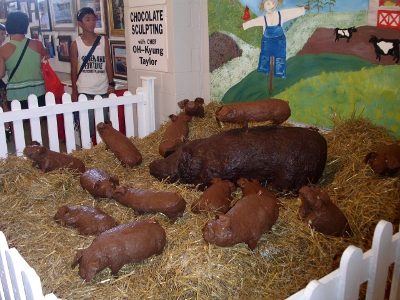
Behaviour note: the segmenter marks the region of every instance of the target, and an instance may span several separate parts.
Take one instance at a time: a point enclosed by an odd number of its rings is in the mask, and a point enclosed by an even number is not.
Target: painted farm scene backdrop
[[[210,67],[211,99],[222,103],[244,102],[267,98],[277,98],[289,101],[292,112],[290,120],[330,128],[332,127],[332,117],[348,118],[354,112],[390,130],[398,137],[400,136],[400,97],[399,88],[400,68],[399,61],[400,17],[400,7],[398,1],[361,0],[353,1],[308,1],[284,0],[278,11],[299,7],[310,6],[305,14],[283,24],[287,43],[286,54],[287,63],[286,78],[273,77],[257,71],[263,30],[261,26],[243,29],[242,25],[247,19],[251,20],[266,13],[259,11],[261,0],[233,0],[229,1],[209,0]],[[366,25],[371,16],[377,19],[378,24]],[[391,16],[384,15],[388,10]]]

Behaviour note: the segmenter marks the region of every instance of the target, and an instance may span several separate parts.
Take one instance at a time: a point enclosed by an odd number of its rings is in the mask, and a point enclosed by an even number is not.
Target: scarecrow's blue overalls
[[[279,18],[279,24],[275,26],[268,26],[266,16],[264,16],[265,24],[266,29],[265,30],[261,40],[261,50],[259,59],[258,72],[270,73],[270,57],[274,56],[275,60],[274,67],[274,75],[277,77],[286,78],[286,38],[283,29],[281,25],[281,15],[278,10]]]

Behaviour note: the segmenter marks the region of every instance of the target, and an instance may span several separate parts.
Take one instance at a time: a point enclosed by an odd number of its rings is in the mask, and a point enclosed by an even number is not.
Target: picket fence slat
[[[387,221],[381,220],[377,225],[374,234],[372,248],[363,254],[361,249],[354,246],[349,246],[344,252],[342,256],[339,269],[318,280],[313,280],[308,284],[306,288],[290,296],[287,300],[315,300],[319,299],[330,300],[357,300],[359,295],[360,285],[367,282],[366,300],[384,300],[386,285],[388,278],[389,266],[394,262],[394,268],[391,283],[390,296],[389,300],[396,300],[400,299],[400,293],[399,289],[400,281],[400,232],[393,235],[393,225]]]
[[[90,136],[88,110],[94,109],[95,125],[105,120],[104,115],[103,108],[109,108],[110,119],[114,128],[119,129],[118,105],[124,107],[125,132],[127,137],[137,137],[142,138],[154,131],[155,127],[154,111],[148,111],[148,109],[154,109],[154,83],[155,77],[141,77],[143,87],[137,87],[135,96],[128,91],[122,96],[117,97],[114,93],[107,98],[102,99],[99,95],[94,98],[98,101],[88,101],[85,95],[80,95],[77,103],[71,101],[71,95],[65,93],[62,97],[62,104],[56,104],[54,96],[51,92],[46,94],[46,106],[38,108],[37,97],[31,94],[28,98],[29,109],[21,110],[20,102],[16,100],[11,102],[11,112],[3,112],[0,107],[0,158],[6,158],[8,154],[4,131],[4,123],[9,122],[13,123],[13,142],[15,146],[17,156],[23,156],[22,150],[27,146],[23,124],[23,120],[29,120],[29,124],[31,131],[31,139],[43,144],[40,118],[47,117],[47,129],[50,150],[60,152],[60,148],[57,130],[57,114],[62,114],[64,118],[65,138],[66,152],[70,153],[74,150],[82,148],[90,148],[92,145],[92,140]],[[74,127],[74,119],[73,112],[79,112],[79,129],[77,134]],[[101,139],[96,129],[96,139],[99,143]]]
[[[44,296],[43,293],[40,278],[32,267],[31,268],[15,248],[9,248],[3,232],[0,231],[0,249],[1,255],[0,259],[1,275],[1,299],[10,300],[36,300],[49,299],[54,300],[58,299],[53,293]]]

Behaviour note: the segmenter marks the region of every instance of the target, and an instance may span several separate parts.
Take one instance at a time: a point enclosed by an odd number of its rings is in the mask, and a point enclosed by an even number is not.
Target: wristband
[[[114,82],[109,82],[109,86],[115,87],[116,85],[117,84],[113,81]]]

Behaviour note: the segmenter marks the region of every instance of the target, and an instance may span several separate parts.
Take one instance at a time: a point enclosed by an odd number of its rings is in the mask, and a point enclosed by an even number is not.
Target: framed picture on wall
[[[5,1],[6,0],[0,0],[0,21],[1,23],[5,23],[6,17]]]
[[[50,11],[49,0],[38,0],[39,20],[39,26],[41,31],[52,31],[51,20],[50,15]]]
[[[31,26],[30,29],[30,35],[31,39],[39,39],[39,27],[37,26]]]
[[[124,14],[124,5],[123,0],[108,0],[108,11],[109,15],[110,25],[111,36],[123,36],[125,35]]]
[[[60,36],[58,37],[59,41],[59,45],[57,46],[58,58],[59,61],[63,61],[70,62],[70,52],[71,36]]]
[[[29,21],[30,22],[32,22],[32,19],[29,11],[29,7],[28,0],[18,0],[19,4],[19,9],[28,15]]]
[[[43,35],[43,44],[46,49],[47,49],[48,53],[51,58],[54,57],[54,44],[53,39],[51,35]]]
[[[29,16],[30,20],[35,21],[39,19],[38,1],[39,0],[27,0],[28,4],[28,6]]]
[[[13,11],[19,9],[18,4],[18,2],[16,1],[6,1],[5,4],[5,15],[7,19],[8,14]]]
[[[110,41],[110,47],[111,57],[113,68],[114,78],[116,78],[126,80],[127,78],[127,72],[126,51],[126,47],[125,42],[121,41]]]
[[[76,26],[76,18],[74,1],[56,0],[51,0],[51,7],[52,24],[53,30],[75,30]]]
[[[107,31],[107,21],[104,4],[104,0],[77,0],[77,12],[80,8],[87,7],[91,7],[94,11],[96,15],[97,19],[97,21],[95,29],[95,33],[102,34],[106,35]],[[81,35],[82,32],[80,26],[78,31]]]

